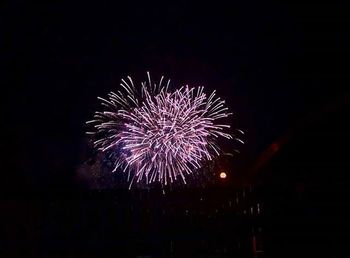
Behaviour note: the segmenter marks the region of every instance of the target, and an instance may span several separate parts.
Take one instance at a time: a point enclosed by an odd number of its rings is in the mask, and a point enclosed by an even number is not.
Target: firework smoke
[[[157,84],[152,82],[148,72],[148,80],[141,83],[141,87],[136,88],[131,77],[121,80],[121,89],[116,92],[108,93],[108,99],[99,98],[106,111],[102,112],[95,112],[94,119],[86,123],[94,125],[94,131],[87,133],[93,135],[95,148],[110,155],[114,163],[114,171],[120,170],[127,173],[131,188],[133,182],[143,182],[147,184],[158,181],[164,186],[180,178],[186,183],[186,176],[200,169],[204,161],[211,160],[221,152],[216,139],[222,137],[229,139],[234,139],[226,130],[231,126],[217,123],[221,119],[230,115],[224,101],[215,95],[215,91],[208,96],[204,93],[204,87],[192,88],[186,85],[172,92],[169,89],[170,80],[163,82],[163,76]]]

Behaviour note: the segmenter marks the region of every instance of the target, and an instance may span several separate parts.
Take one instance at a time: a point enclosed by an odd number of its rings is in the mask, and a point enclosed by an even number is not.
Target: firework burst
[[[141,87],[136,88],[131,77],[121,80],[121,89],[116,92],[110,92],[107,99],[99,97],[106,111],[100,112],[95,112],[94,119],[86,123],[93,125],[94,131],[87,133],[93,135],[95,148],[112,156],[113,160],[114,171],[120,170],[127,173],[131,188],[133,182],[143,182],[147,184],[158,181],[164,186],[180,178],[186,183],[186,176],[200,169],[205,161],[211,160],[221,152],[216,139],[221,137],[233,140],[233,136],[226,132],[230,125],[217,123],[219,120],[230,115],[224,101],[215,95],[215,91],[208,96],[204,93],[204,87],[193,88],[186,85],[174,91],[169,91],[170,80],[164,81],[163,75],[158,83],[152,82],[148,72],[148,80],[141,83]]]

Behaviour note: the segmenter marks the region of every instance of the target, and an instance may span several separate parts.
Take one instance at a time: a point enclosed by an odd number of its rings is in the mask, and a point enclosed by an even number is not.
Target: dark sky
[[[140,80],[145,78],[145,72],[149,71],[157,77],[163,74],[171,78],[174,83],[202,84],[209,90],[217,89],[219,95],[225,98],[232,109],[238,113],[237,125],[246,132],[247,154],[252,160],[277,138],[308,114],[314,112],[337,96],[346,93],[349,80],[349,66],[348,7],[344,4],[325,5],[297,4],[284,5],[263,1],[238,1],[225,6],[213,3],[193,5],[183,2],[172,4],[159,3],[155,5],[135,3],[127,5],[115,2],[111,5],[97,2],[90,4],[85,1],[61,1],[57,3],[35,4],[28,1],[10,1],[1,8],[2,42],[2,59],[5,65],[2,90],[5,94],[4,142],[11,171],[3,180],[6,189],[45,187],[71,187],[70,183],[77,166],[81,161],[81,152],[84,146],[84,122],[90,118],[97,105],[96,96],[102,96],[118,86],[120,78],[130,75]]]

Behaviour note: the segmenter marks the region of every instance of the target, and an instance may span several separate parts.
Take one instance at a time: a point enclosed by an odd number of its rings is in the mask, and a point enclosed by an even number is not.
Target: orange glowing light
[[[225,172],[221,172],[220,174],[220,178],[223,179],[225,179],[227,176]]]

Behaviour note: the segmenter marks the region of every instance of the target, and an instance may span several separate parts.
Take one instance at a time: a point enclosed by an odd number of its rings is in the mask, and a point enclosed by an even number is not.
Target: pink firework
[[[232,114],[225,105],[225,101],[215,96],[215,91],[208,96],[204,93],[204,87],[193,88],[186,85],[172,92],[168,90],[170,79],[164,84],[162,76],[158,84],[152,82],[148,72],[148,81],[142,83],[138,90],[129,76],[127,80],[121,79],[121,90],[109,93],[108,99],[99,98],[106,109],[104,112],[95,112],[94,120],[86,122],[94,125],[94,131],[88,133],[95,136],[94,146],[102,152],[112,151],[114,159],[114,171],[120,170],[129,174],[130,188],[134,182],[143,182],[147,184],[158,181],[164,186],[180,178],[186,183],[186,176],[200,169],[204,161],[209,160],[220,154],[220,149],[217,143],[217,138],[222,137],[229,139],[234,139],[229,133],[225,132],[231,126],[226,124],[218,124],[219,120]]]

